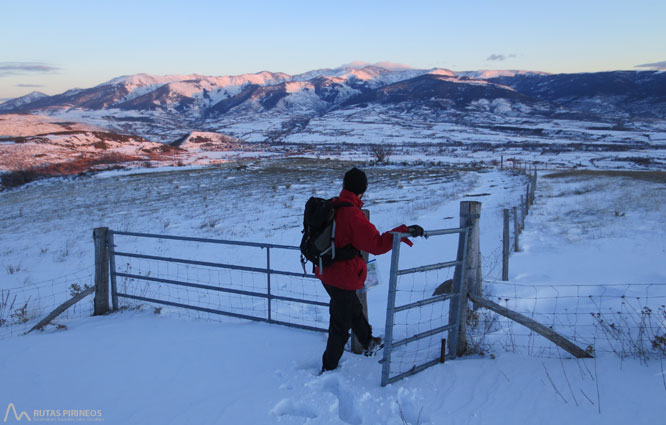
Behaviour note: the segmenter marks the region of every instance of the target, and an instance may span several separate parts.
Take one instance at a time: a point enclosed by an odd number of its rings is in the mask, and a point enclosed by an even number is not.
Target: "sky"
[[[92,87],[119,76],[141,73],[160,75],[174,74],[235,75],[266,70],[294,74],[321,68],[332,68],[355,61],[372,63],[386,61],[403,64],[416,68],[445,68],[457,71],[487,69],[515,69],[561,73],[666,68],[666,1],[631,0],[478,1],[334,1],[214,1],[124,0],[104,1],[0,0],[0,99],[14,98],[36,90],[52,95],[74,88]]]

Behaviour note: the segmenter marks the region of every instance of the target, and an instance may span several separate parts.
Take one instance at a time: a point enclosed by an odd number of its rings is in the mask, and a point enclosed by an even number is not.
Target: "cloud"
[[[27,88],[35,88],[44,87],[44,85],[40,84],[17,84],[16,87]]]
[[[29,74],[34,73],[47,73],[59,70],[59,68],[51,65],[39,62],[0,62],[0,77]]]
[[[651,68],[663,70],[666,70],[666,61],[660,61],[662,62],[649,63],[647,64],[637,65],[634,67],[643,68]]]
[[[506,56],[502,54],[492,54],[485,60],[490,61],[502,61],[506,60]]]
[[[509,59],[513,58],[516,58],[516,54],[512,53],[507,55],[503,54],[492,54],[485,60],[488,61],[505,61],[508,57]]]

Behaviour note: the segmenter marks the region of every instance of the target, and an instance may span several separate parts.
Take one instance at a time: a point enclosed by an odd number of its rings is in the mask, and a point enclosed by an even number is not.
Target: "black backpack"
[[[339,248],[335,244],[335,213],[338,208],[345,207],[352,207],[352,204],[345,202],[335,202],[331,199],[326,199],[311,197],[307,202],[305,206],[303,226],[303,235],[300,247],[302,265],[305,273],[305,264],[308,260],[313,263],[313,274],[315,265],[319,265],[320,273],[323,273],[323,268],[330,265],[335,261],[341,261],[348,260],[360,255],[360,251],[351,245]]]

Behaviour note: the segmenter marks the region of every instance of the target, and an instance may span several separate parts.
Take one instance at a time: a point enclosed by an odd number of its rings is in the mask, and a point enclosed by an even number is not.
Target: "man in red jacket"
[[[320,270],[318,266],[315,267],[315,274],[322,282],[331,299],[329,306],[330,316],[328,341],[322,360],[322,371],[336,369],[349,336],[350,328],[365,349],[366,353],[381,344],[381,338],[372,336],[372,331],[355,290],[361,289],[365,283],[367,272],[366,264],[360,254],[352,259],[341,261],[336,261]],[[364,172],[356,168],[352,168],[344,175],[343,188],[335,202],[343,202],[353,205],[349,207],[340,207],[336,209],[335,222],[335,243],[337,247],[346,247],[350,245],[360,251],[364,251],[374,255],[384,254],[392,249],[393,239],[391,232],[410,233],[411,236],[423,236],[423,229],[417,225],[409,226],[401,225],[381,235],[360,210],[363,205],[362,198],[367,188],[367,178]],[[411,246],[412,242],[403,237],[403,242]]]

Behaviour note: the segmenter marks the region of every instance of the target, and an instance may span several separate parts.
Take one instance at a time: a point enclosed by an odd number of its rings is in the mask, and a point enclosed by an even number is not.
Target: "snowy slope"
[[[43,98],[48,97],[48,95],[37,91],[34,91],[26,95],[16,98],[7,100],[1,103],[0,104],[0,111],[6,110],[8,111],[17,108],[19,108],[25,105],[36,101]]]
[[[380,366],[375,359],[345,354],[340,370],[318,376],[318,359],[325,341],[323,335],[260,324],[223,324],[163,318],[149,313],[124,313],[69,323],[70,330],[46,335],[30,335],[0,346],[0,354],[5,360],[0,368],[4,384],[0,389],[0,400],[13,402],[17,409],[31,412],[35,409],[83,409],[100,410],[106,424],[118,425],[179,424],[364,424],[368,425],[441,424],[499,425],[520,423],[581,425],[595,423],[607,425],[660,424],[666,413],[659,364],[654,362],[645,367],[637,362],[606,358],[593,361],[581,361],[529,358],[510,354],[500,355],[494,360],[475,357],[449,362],[396,384],[383,388],[378,385]],[[102,334],[104,344],[90,344]],[[49,352],[50,362],[43,362],[44,352]]]
[[[2,338],[0,354],[5,360],[0,367],[0,400],[32,415],[35,409],[99,409],[107,424],[217,423],[282,424],[506,424],[521,423],[556,424],[658,424],[665,415],[663,373],[658,359],[642,362],[600,351],[595,361],[549,358],[500,343],[520,330],[497,327],[488,356],[470,356],[443,364],[384,388],[379,385],[381,365],[374,359],[345,353],[339,370],[319,376],[320,356],[326,341],[324,334],[228,319],[212,322],[178,316],[177,309],[165,308],[157,315],[151,306],[103,317],[56,320],[68,329]],[[0,194],[0,234],[3,288],[36,286],[54,277],[92,268],[91,228],[103,225],[122,230],[298,244],[303,203],[310,195],[333,196],[340,186],[340,176],[350,163],[292,160],[250,164],[247,169],[227,168],[130,175],[114,173],[78,179],[43,182]],[[663,183],[624,178],[574,176],[540,180],[539,191],[521,239],[522,252],[511,255],[510,284],[529,285],[529,296],[534,298],[535,290],[569,284],[607,285],[620,283],[665,284],[666,270],[659,257],[664,255]],[[500,290],[497,248],[501,246],[502,208],[514,206],[525,189],[522,176],[499,172],[458,172],[434,165],[366,167],[371,181],[366,204],[377,227],[383,231],[401,222],[421,224],[428,229],[456,226],[460,200],[482,200],[481,241],[484,276],[488,290]],[[403,267],[417,265],[455,247],[450,242],[418,239],[414,248],[404,249]],[[382,333],[386,303],[385,283],[368,293],[370,320],[378,333]],[[212,253],[202,245],[193,245],[187,254],[208,258]],[[377,257],[380,272],[387,278],[390,255]],[[96,202],[100,192],[113,202]],[[158,244],[163,254],[170,252],[166,244]],[[533,347],[550,344],[538,339]],[[68,287],[71,279],[57,282]],[[290,260],[299,268],[297,256]]]
[[[45,116],[21,114],[6,114],[0,116],[0,137],[18,137],[33,136],[58,132],[71,131],[101,131],[102,128],[76,122],[65,122],[49,117]]]

